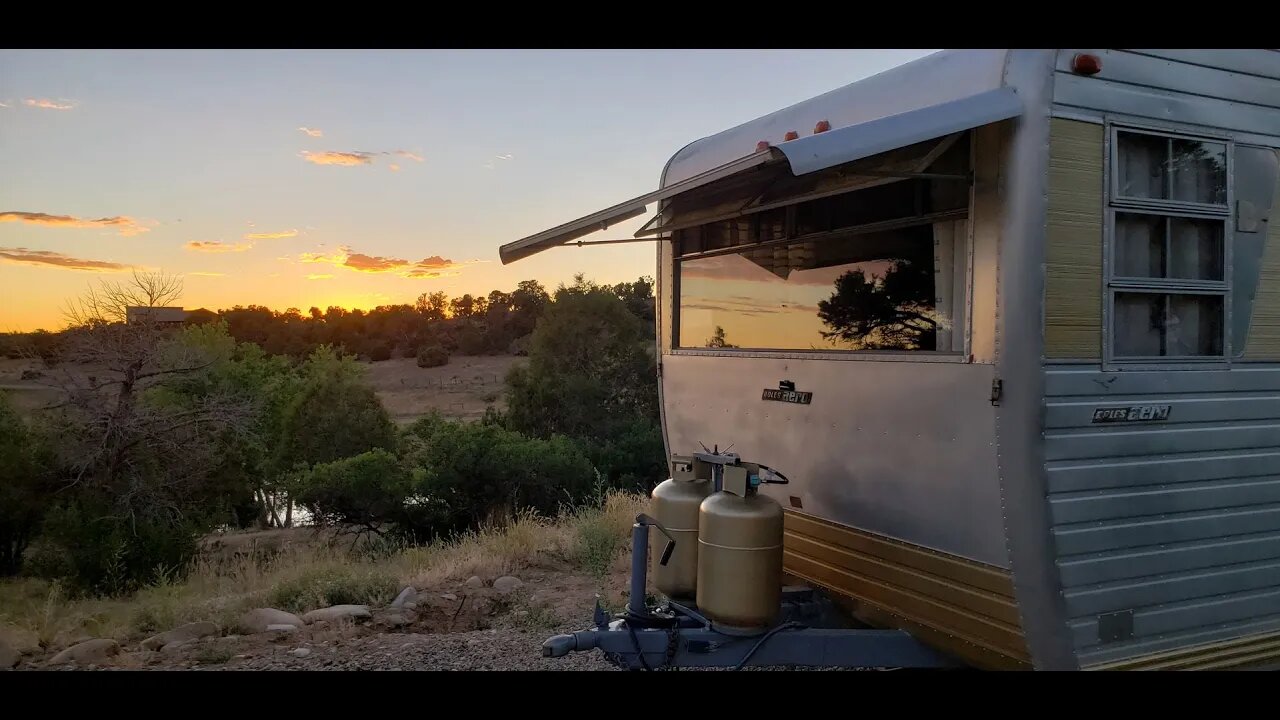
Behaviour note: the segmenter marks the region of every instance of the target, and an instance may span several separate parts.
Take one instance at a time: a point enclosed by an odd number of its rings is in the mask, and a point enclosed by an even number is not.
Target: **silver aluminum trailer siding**
[[[1280,649],[1280,226],[1268,221],[1276,204],[1280,123],[1280,54],[1274,51],[962,50],[938,53],[692,143],[669,160],[657,191],[503,247],[504,262],[572,240],[658,204],[658,341],[664,436],[672,455],[715,444],[784,471],[792,484],[768,489],[787,509],[786,571],[833,592],[865,621],[903,629],[982,668],[1230,667],[1275,661]],[[825,268],[872,267],[898,243],[930,244],[932,281],[927,320],[892,321],[916,334],[848,350],[813,334],[809,289]],[[742,292],[745,270],[773,272],[760,288],[785,287],[786,303]],[[851,284],[851,302],[817,307],[828,321],[886,287]],[[887,221],[881,216],[913,182],[916,209]],[[767,402],[779,387],[806,395],[807,402]],[[1093,75],[1072,66],[1082,53],[1102,61]]]

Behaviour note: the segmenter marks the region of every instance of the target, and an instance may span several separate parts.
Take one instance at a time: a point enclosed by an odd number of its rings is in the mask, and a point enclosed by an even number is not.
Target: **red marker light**
[[[821,120],[816,124],[813,132],[816,134],[828,131],[832,128],[828,120]]]
[[[1100,72],[1102,67],[1100,58],[1095,55],[1089,54],[1077,54],[1072,61],[1072,70],[1078,74],[1090,76]]]
[[[787,132],[784,137],[784,141],[789,141],[797,139],[799,138],[798,132],[793,130]]]
[[[770,147],[770,142],[761,140],[757,143],[756,148],[756,152],[760,152],[766,150]]]

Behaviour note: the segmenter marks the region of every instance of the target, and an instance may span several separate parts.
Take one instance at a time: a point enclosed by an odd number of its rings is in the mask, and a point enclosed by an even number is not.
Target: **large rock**
[[[381,627],[393,629],[398,629],[412,624],[415,618],[413,612],[406,609],[398,610],[392,609],[378,614],[374,620],[374,624]]]
[[[412,603],[416,602],[418,594],[416,588],[410,586],[403,589],[401,592],[391,604],[391,607],[399,609],[405,607],[407,603]]]
[[[494,590],[502,594],[508,594],[520,588],[523,584],[521,580],[513,576],[503,576],[495,580],[493,586]]]
[[[68,663],[89,664],[103,663],[120,653],[120,645],[113,639],[91,639],[72,646],[64,650],[53,657],[49,664],[64,664]]]
[[[478,576],[470,576],[465,583],[465,587],[472,589],[477,589],[484,586],[483,580]]]
[[[237,624],[236,629],[240,634],[253,634],[266,632],[271,625],[289,625],[300,628],[304,623],[298,616],[288,612],[269,608],[259,608],[248,611],[242,616]]]
[[[337,605],[331,607],[314,610],[303,615],[303,622],[312,623],[318,621],[334,622],[347,619],[352,620],[371,618],[371,613],[367,605]]]
[[[38,636],[34,631],[7,625],[0,634],[0,642],[6,642],[10,647],[21,655],[30,655],[40,653],[41,647]]]
[[[17,666],[21,658],[21,653],[3,638],[0,638],[0,669],[10,669]]]
[[[140,646],[145,650],[158,650],[171,643],[191,641],[206,637],[219,635],[221,631],[217,624],[205,621],[190,623],[153,636],[143,641]]]

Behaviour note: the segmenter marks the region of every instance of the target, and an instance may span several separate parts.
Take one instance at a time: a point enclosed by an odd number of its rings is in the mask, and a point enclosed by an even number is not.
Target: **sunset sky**
[[[410,303],[422,292],[486,294],[534,277],[550,289],[579,271],[602,283],[655,274],[653,244],[555,249],[504,267],[497,258],[498,246],[652,190],[667,159],[688,142],[932,52],[928,50],[378,51],[24,51],[0,52],[0,332],[61,328],[64,303],[101,279],[121,279],[133,267],[183,275],[187,308],[261,304],[277,309]],[[646,215],[592,239],[628,237],[647,220]]]

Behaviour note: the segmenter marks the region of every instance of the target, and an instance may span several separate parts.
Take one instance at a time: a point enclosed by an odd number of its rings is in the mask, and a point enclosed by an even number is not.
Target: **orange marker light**
[[[784,141],[789,141],[797,139],[799,138],[798,132],[793,130],[787,132],[784,137]]]
[[[1095,55],[1089,54],[1077,54],[1072,61],[1072,68],[1075,73],[1089,76],[1094,75],[1100,72],[1102,67],[1100,58]]]
[[[816,134],[828,131],[832,128],[828,120],[821,120],[816,124],[813,132]]]
[[[761,140],[757,143],[756,148],[756,152],[760,152],[766,150],[770,147],[770,142]]]

